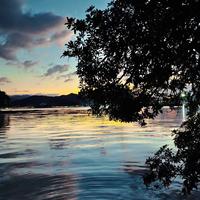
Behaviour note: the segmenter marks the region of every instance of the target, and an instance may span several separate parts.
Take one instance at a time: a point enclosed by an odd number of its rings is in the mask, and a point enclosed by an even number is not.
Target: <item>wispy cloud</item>
[[[24,67],[29,68],[34,66],[38,64],[38,62],[36,61],[27,60],[22,63]]]
[[[4,84],[11,83],[11,81],[6,77],[0,77],[0,84]]]
[[[44,75],[45,77],[50,76],[57,73],[62,73],[68,71],[69,67],[69,65],[57,65],[53,66],[53,67],[48,69]]]
[[[5,64],[8,66],[10,66],[23,67],[27,69],[32,67],[40,63],[38,61],[26,60],[22,62],[19,61],[15,62],[10,62],[10,61]]]
[[[57,79],[63,79],[65,83],[68,82],[72,81],[75,76],[77,75],[76,72],[72,72],[70,73],[58,76]]]
[[[60,32],[60,31],[53,33],[55,34],[49,35],[51,36],[41,37],[39,38],[34,41],[33,45],[38,46],[44,45],[48,45],[52,43],[55,43],[60,46],[64,46],[64,44],[68,41],[69,41],[73,34],[72,32],[67,30],[63,30],[63,31]]]

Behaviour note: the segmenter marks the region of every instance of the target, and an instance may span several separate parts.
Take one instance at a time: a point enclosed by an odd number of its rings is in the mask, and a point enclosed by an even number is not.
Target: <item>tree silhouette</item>
[[[6,93],[0,90],[0,108],[8,107],[9,105],[10,100],[8,96],[7,94],[6,96]]]
[[[143,179],[146,184],[159,179],[166,187],[170,184],[172,179],[177,176],[181,176],[183,180],[184,192],[189,194],[199,181],[200,177],[200,140],[199,127],[200,127],[198,110],[200,102],[200,68],[199,64],[200,42],[200,4],[199,0],[153,0],[113,0],[104,11],[91,6],[87,11],[85,19],[68,18],[66,26],[76,34],[75,40],[69,42],[63,56],[76,57],[78,61],[77,70],[80,80],[81,94],[85,97],[92,100],[91,106],[93,114],[102,115],[108,115],[110,119],[131,122],[138,121],[141,125],[145,125],[145,119],[152,119],[162,112],[163,105],[168,105],[173,109],[175,105],[180,105],[182,100],[181,93],[187,94],[185,98],[186,105],[188,109],[188,121],[181,125],[181,129],[173,132],[175,144],[177,148],[174,152],[166,146],[162,147],[155,155],[146,161],[150,169],[150,173]]]

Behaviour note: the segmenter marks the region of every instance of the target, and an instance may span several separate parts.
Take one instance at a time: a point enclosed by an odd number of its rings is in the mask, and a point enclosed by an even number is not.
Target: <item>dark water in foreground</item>
[[[177,180],[170,189],[166,189],[156,190],[151,188],[147,188],[143,185],[142,176],[145,170],[144,162],[146,158],[161,146],[167,143],[172,145],[171,136],[170,131],[180,125],[182,118],[182,112],[165,112],[154,121],[150,121],[147,127],[142,128],[135,124],[126,124],[111,122],[103,118],[97,118],[84,114],[80,114],[61,109],[57,110],[49,109],[36,112],[18,112],[14,113],[0,114],[0,200],[41,200],[45,199],[60,200],[128,200],[184,199],[179,194],[180,183]],[[197,195],[186,199],[200,199]]]

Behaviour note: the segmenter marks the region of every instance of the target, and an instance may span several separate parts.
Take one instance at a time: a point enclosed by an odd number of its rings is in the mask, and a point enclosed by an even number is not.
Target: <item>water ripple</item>
[[[23,199],[30,200],[112,200],[129,200],[170,199],[180,199],[177,189],[181,187],[180,182],[175,182],[171,190],[162,190],[156,191],[143,185],[142,176],[146,172],[145,159],[161,146],[167,143],[173,146],[171,135],[171,130],[179,126],[182,120],[180,112],[165,112],[153,121],[148,121],[148,127],[142,128],[137,124],[127,124],[109,121],[105,118],[96,118],[88,115],[86,109],[80,112],[78,108],[71,109],[58,109],[53,109],[31,110],[8,112],[0,115],[0,200],[19,200]],[[199,199],[195,195],[193,199]]]

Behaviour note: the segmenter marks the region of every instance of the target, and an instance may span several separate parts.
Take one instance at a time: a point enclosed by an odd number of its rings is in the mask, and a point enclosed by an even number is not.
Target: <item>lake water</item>
[[[145,170],[145,159],[152,154],[161,146],[165,144],[173,145],[171,135],[171,131],[180,125],[182,121],[182,112],[173,111],[169,113],[167,110],[154,121],[149,121],[147,126],[143,128],[136,123],[128,124],[108,121],[106,118],[97,118],[81,112],[76,108],[70,110],[62,108],[56,109],[42,109],[37,111],[31,110],[28,112],[10,112],[4,114],[0,114],[0,200],[42,200],[46,199],[59,200],[145,200],[154,199],[184,199],[178,194],[181,184],[177,181],[168,189],[164,189],[156,190],[152,187],[146,188],[143,184],[142,176]],[[200,199],[193,196],[188,199]]]

